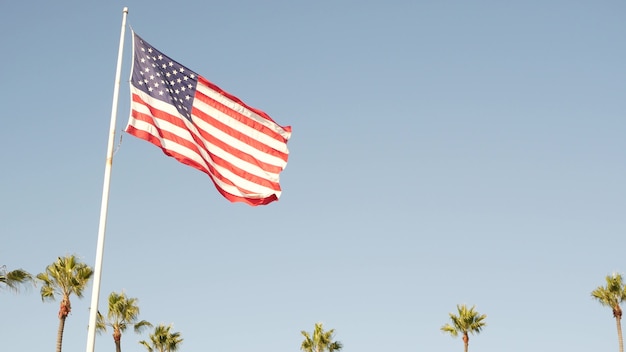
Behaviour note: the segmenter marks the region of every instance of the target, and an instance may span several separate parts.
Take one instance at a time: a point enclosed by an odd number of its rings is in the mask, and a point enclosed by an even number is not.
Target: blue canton
[[[131,80],[131,84],[138,89],[148,94],[154,98],[163,101],[176,107],[180,114],[191,121],[191,110],[198,80],[198,75],[157,50],[141,38],[135,34],[134,37],[134,60]]]

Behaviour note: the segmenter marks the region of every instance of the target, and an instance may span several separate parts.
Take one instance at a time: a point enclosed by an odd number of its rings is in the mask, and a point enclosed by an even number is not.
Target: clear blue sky
[[[39,273],[59,256],[73,254],[94,265],[108,130],[123,6],[129,6],[128,24],[155,47],[293,129],[288,166],[281,176],[281,201],[257,208],[226,202],[205,175],[166,157],[153,145],[123,133],[129,111],[130,35],[127,31],[117,130],[123,139],[114,159],[100,303],[103,311],[108,293],[122,290],[139,299],[143,320],[174,325],[184,338],[182,351],[249,352],[298,352],[302,330],[312,331],[315,321],[334,329],[346,352],[391,351],[462,351],[462,341],[442,334],[439,329],[458,303],[474,304],[488,316],[486,330],[470,339],[470,351],[490,352],[563,351],[618,351],[615,323],[610,310],[591,300],[590,293],[609,273],[626,271],[626,116],[626,3],[617,0],[335,1],[63,1],[5,1],[0,12],[2,130],[0,154],[0,265]],[[53,351],[56,337],[58,302],[42,304],[37,287],[18,294],[0,292],[0,333],[3,351]],[[85,351],[91,284],[82,300],[74,297],[64,336],[64,351]],[[148,337],[127,332],[122,342],[124,352],[144,351],[137,341]],[[96,351],[114,350],[110,332],[97,337]]]

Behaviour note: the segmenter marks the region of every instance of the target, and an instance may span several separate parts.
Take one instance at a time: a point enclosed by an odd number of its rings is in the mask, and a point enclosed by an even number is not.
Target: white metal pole
[[[112,167],[117,113],[123,51],[126,23],[126,19],[128,12],[128,8],[124,6],[119,46],[113,97],[107,153],[105,167],[104,179],[99,227],[94,272],[94,277],[89,319],[88,331],[87,352],[93,352],[95,347],[95,336],[101,278],[104,247],[105,237],[106,221],[107,214],[111,171]]]

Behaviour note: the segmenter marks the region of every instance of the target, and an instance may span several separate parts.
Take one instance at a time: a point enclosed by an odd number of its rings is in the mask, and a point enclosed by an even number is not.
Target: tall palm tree
[[[606,276],[606,286],[600,286],[591,292],[592,297],[598,301],[601,305],[611,307],[613,314],[613,316],[616,320],[617,331],[618,335],[619,351],[624,352],[623,341],[621,324],[622,310],[619,304],[625,300],[626,300],[626,290],[621,274],[614,273],[611,275]]]
[[[60,257],[53,263],[46,267],[45,271],[37,275],[37,279],[41,281],[43,285],[40,290],[42,301],[49,300],[55,300],[56,295],[61,296],[60,308],[58,313],[59,321],[59,325],[58,329],[56,351],[61,352],[62,348],[63,333],[66,319],[71,311],[70,295],[74,294],[78,297],[81,298],[89,280],[93,274],[93,270],[87,265],[79,261],[74,255],[64,257]]]
[[[149,334],[150,342],[143,340],[139,342],[142,345],[150,352],[173,352],[177,351],[181,344],[183,340],[181,336],[180,332],[171,332],[172,325],[167,326],[160,324],[155,327],[154,333]]]
[[[120,294],[113,292],[109,295],[108,302],[108,312],[106,318],[98,312],[97,319],[96,328],[98,332],[106,331],[108,325],[113,329],[113,338],[116,348],[116,352],[121,352],[121,341],[122,333],[126,330],[129,325],[132,325],[136,333],[140,333],[145,328],[153,325],[145,320],[138,321],[139,311],[138,302],[137,298],[129,298],[122,292]]]
[[[448,323],[441,327],[441,331],[448,333],[453,337],[457,337],[461,333],[464,344],[464,351],[467,352],[469,344],[469,334],[479,334],[486,325],[485,320],[487,316],[484,314],[480,314],[475,310],[475,306],[469,308],[464,304],[462,305],[457,305],[458,316],[450,312],[449,315],[452,324]]]
[[[4,284],[5,287],[11,290],[17,291],[19,285],[32,281],[32,275],[26,271],[21,269],[17,269],[10,271],[6,271],[6,266],[2,266],[0,269],[0,283]]]
[[[314,329],[312,336],[306,331],[301,331],[301,334],[305,337],[301,345],[300,349],[305,352],[321,352],[328,351],[330,352],[339,351],[344,347],[340,341],[333,341],[334,329],[331,329],[327,331],[323,330],[323,323],[316,323]]]

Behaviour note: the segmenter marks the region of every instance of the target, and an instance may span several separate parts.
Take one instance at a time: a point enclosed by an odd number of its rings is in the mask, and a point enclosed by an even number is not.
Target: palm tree
[[[155,327],[154,333],[149,334],[150,342],[143,340],[139,342],[142,345],[150,352],[173,352],[177,351],[179,347],[183,340],[181,336],[180,332],[171,332],[172,325],[167,326],[160,324]]]
[[[448,323],[441,327],[441,331],[448,333],[453,337],[457,337],[461,333],[464,344],[464,351],[467,352],[469,343],[469,333],[474,334],[478,334],[486,325],[485,320],[487,316],[484,314],[481,315],[476,311],[474,306],[468,309],[466,305],[457,305],[458,316],[450,312],[449,315],[452,324]]]
[[[6,266],[2,266],[0,269],[0,283],[4,284],[4,286],[11,290],[17,291],[19,285],[24,284],[32,280],[32,275],[26,271],[21,269],[17,269],[10,271],[6,271]]]
[[[53,263],[46,267],[45,272],[41,273],[36,276],[43,284],[40,291],[42,300],[55,300],[55,295],[61,296],[60,308],[58,313],[59,321],[59,325],[58,329],[56,351],[61,352],[62,348],[62,343],[65,321],[71,310],[70,295],[74,294],[81,299],[84,290],[94,271],[87,265],[79,261],[74,255],[64,257],[60,257]]]
[[[113,329],[113,338],[116,348],[116,352],[121,352],[121,341],[122,333],[126,330],[129,325],[132,325],[136,333],[140,333],[145,328],[153,325],[144,320],[138,321],[139,312],[139,308],[137,304],[137,298],[129,298],[122,292],[120,294],[113,292],[109,295],[108,302],[108,311],[106,319],[98,312],[97,319],[96,328],[98,332],[106,331],[106,327],[109,326]]]
[[[601,305],[611,307],[613,314],[613,316],[616,320],[617,331],[618,335],[619,351],[623,352],[623,341],[621,325],[622,310],[620,306],[620,303],[626,300],[626,291],[621,274],[614,273],[611,275],[606,276],[606,286],[600,286],[591,292],[592,297],[598,301]]]
[[[340,351],[343,347],[342,343],[338,341],[333,341],[334,328],[324,332],[322,323],[316,323],[314,329],[312,337],[307,331],[301,331],[301,334],[305,337],[301,345],[300,349],[305,352],[319,352],[330,351],[328,352]]]

